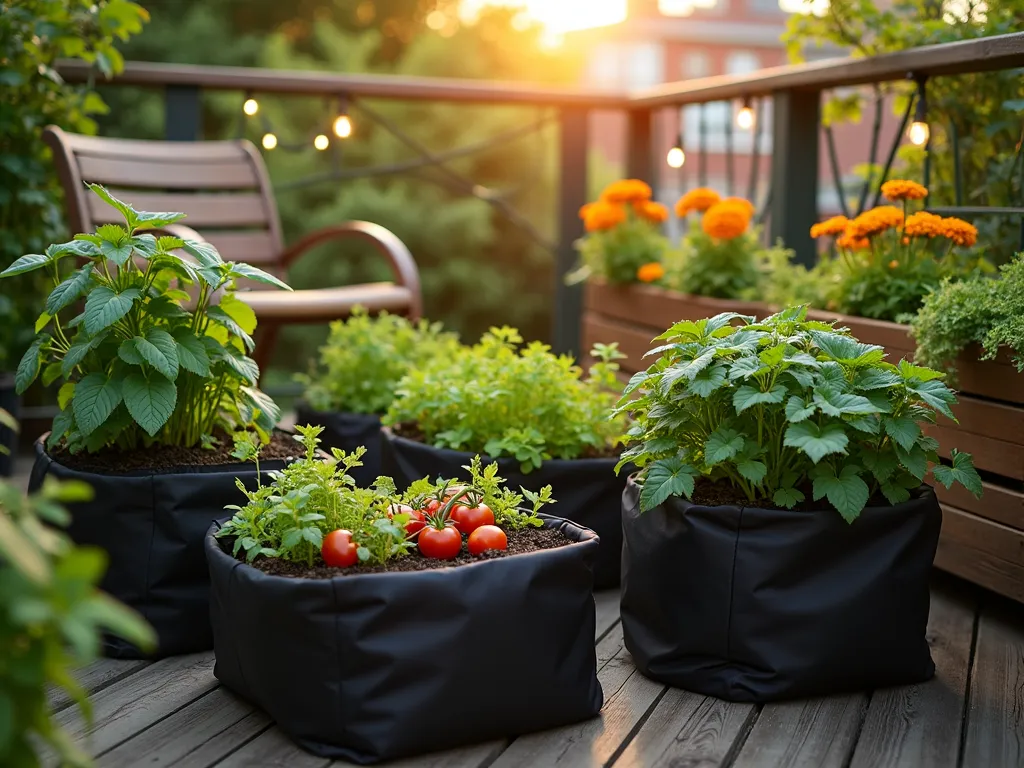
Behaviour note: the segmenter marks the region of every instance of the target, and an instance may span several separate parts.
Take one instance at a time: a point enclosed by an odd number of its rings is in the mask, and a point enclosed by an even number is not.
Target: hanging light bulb
[[[245,100],[243,107],[243,112],[248,116],[255,116],[259,110],[259,102],[254,98],[250,97]]]
[[[682,144],[682,136],[679,134],[676,144],[668,151],[666,159],[667,163],[671,168],[678,169],[684,165],[685,161],[685,153]]]
[[[927,119],[927,106],[925,86],[925,81],[923,78],[918,80],[917,102],[916,106],[914,119],[907,131],[907,136],[911,143],[920,147],[927,145],[930,137],[930,129]]]
[[[751,104],[751,100],[745,96],[742,106],[736,116],[736,123],[737,127],[743,130],[748,130],[752,129],[755,123],[755,114]]]
[[[353,125],[348,113],[346,97],[344,95],[339,98],[339,106],[337,116],[333,123],[333,131],[336,136],[343,139],[350,137],[353,131]]]
[[[326,150],[329,146],[329,140],[327,136],[323,134],[320,134],[315,137],[313,142],[314,146],[317,150],[322,151]]]
[[[262,138],[262,147],[267,150],[272,150],[278,146],[278,140],[275,134],[271,132],[266,132]]]

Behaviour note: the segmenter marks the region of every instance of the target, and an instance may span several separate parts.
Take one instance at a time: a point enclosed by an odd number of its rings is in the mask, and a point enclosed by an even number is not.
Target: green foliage
[[[305,457],[270,475],[273,483],[264,485],[260,476],[256,490],[248,491],[240,480],[236,483],[248,502],[243,506],[227,506],[235,514],[220,530],[217,537],[233,539],[233,555],[243,553],[250,563],[258,557],[273,557],[313,565],[322,562],[320,553],[323,537],[340,528],[352,532],[361,564],[380,564],[405,555],[415,546],[404,530],[411,516],[397,511],[401,504],[420,510],[431,500],[438,500],[445,515],[465,499],[488,504],[494,513],[496,523],[509,530],[543,525],[536,512],[545,504],[552,503],[550,486],[536,494],[524,491],[532,505],[531,512],[520,509],[524,497],[504,487],[504,479],[497,476],[497,464],[483,467],[479,455],[466,468],[472,476],[470,485],[442,479],[433,482],[426,478],[414,482],[405,493],[397,494],[393,479],[380,476],[371,488],[358,488],[348,472],[361,464],[362,447],[350,454],[335,448],[329,456],[319,450],[321,426],[298,426],[296,439],[305,446]],[[237,433],[235,457],[258,462],[260,445],[249,433]]]
[[[139,32],[148,15],[141,7],[127,0],[0,0],[0,91],[3,95],[0,107],[0,233],[0,269],[5,268],[26,251],[42,251],[47,243],[56,240],[62,232],[61,191],[50,162],[50,154],[42,138],[43,129],[51,123],[77,133],[95,133],[96,127],[92,117],[107,111],[103,100],[88,86],[67,85],[52,69],[58,59],[79,59],[93,64],[104,77],[120,72],[123,59],[113,44]],[[0,340],[0,370],[7,370],[32,342],[31,319],[40,311],[47,283],[33,274],[4,285],[0,297],[0,325],[6,329]]]
[[[766,250],[760,243],[760,234],[757,228],[730,239],[713,238],[703,231],[700,221],[692,220],[688,231],[683,239],[682,248],[676,263],[670,265],[666,279],[667,286],[686,293],[715,298],[741,298],[757,288],[761,279],[760,265],[763,260],[773,258],[770,254],[774,251],[784,252],[781,243],[774,249]]]
[[[267,440],[280,414],[272,400],[256,388],[260,370],[247,354],[253,349],[254,312],[234,295],[235,280],[248,279],[287,289],[278,279],[248,265],[222,261],[216,250],[207,243],[146,233],[181,220],[184,214],[139,212],[95,184],[89,187],[124,216],[124,225],[102,225],[95,234],[77,235],[73,241],[48,247],[43,254],[26,254],[0,274],[0,278],[43,269],[54,286],[36,326],[37,336],[17,367],[16,384],[20,394],[42,373],[44,385],[62,377],[66,381],[59,392],[60,413],[55,418],[49,444],[65,439],[71,451],[96,451],[109,445],[129,449],[152,444],[195,446],[217,429],[253,426]],[[60,265],[68,256],[87,262],[63,279]],[[84,297],[84,312],[66,321],[60,317]],[[196,260],[191,262],[178,252],[182,249]],[[210,305],[214,296],[220,294],[219,305]],[[181,289],[191,285],[196,297]]]
[[[945,281],[939,289],[926,298],[922,307],[912,323],[912,331],[917,343],[916,359],[923,364],[944,369],[955,377],[955,361],[960,352],[972,344],[979,344],[983,348],[982,359],[993,359],[1004,346],[1011,351],[1019,371],[1024,371],[1024,258],[1019,257],[1003,266],[998,278],[978,277],[960,282]]]
[[[927,82],[927,103],[930,128],[930,205],[962,204],[976,206],[1015,206],[1020,204],[1024,171],[1018,149],[1021,131],[1021,114],[1024,110],[1024,83],[1017,68],[998,71],[934,78]],[[973,1],[942,3],[929,0],[898,0],[885,4],[870,0],[831,0],[824,15],[793,13],[785,39],[793,61],[803,60],[803,52],[812,47],[837,46],[857,57],[867,57],[922,46],[1018,32],[1024,13],[1024,0],[1002,0],[998,3]],[[1018,220],[1013,217],[978,217],[979,241],[985,244],[988,260],[1000,264],[1011,258],[1019,243]],[[825,117],[833,122],[861,122],[865,91],[854,90],[832,98],[826,105]],[[902,147],[893,175],[921,179],[925,153],[911,145]],[[906,82],[878,88],[878,99],[888,91],[895,92],[894,111],[901,116],[914,83]],[[955,186],[958,175],[962,180],[962,197],[956,197]],[[958,153],[954,153],[953,136],[958,136]],[[954,170],[955,154],[959,155],[960,166]],[[875,186],[883,180],[875,173]]]
[[[71,519],[60,503],[84,501],[92,495],[91,487],[79,482],[58,483],[49,477],[38,494],[28,498],[12,485],[0,480],[0,659],[0,764],[13,768],[29,768],[42,764],[38,749],[44,744],[58,754],[62,766],[90,766],[92,761],[52,719],[47,694],[52,686],[67,692],[88,719],[91,711],[85,690],[76,682],[73,671],[99,657],[103,631],[116,634],[146,650],[155,647],[155,635],[142,618],[96,588],[106,566],[106,555],[98,548],[75,546],[59,528]],[[9,415],[0,409],[0,423],[9,423]]]
[[[574,243],[580,256],[581,266],[567,276],[567,283],[572,284],[583,282],[592,276],[605,278],[609,283],[630,284],[638,282],[638,270],[647,264],[664,262],[670,244],[656,225],[638,216],[630,207],[626,207],[626,221],[608,230],[591,232]]]
[[[441,331],[441,324],[422,320],[415,324],[403,317],[384,313],[372,318],[359,307],[348,320],[332,322],[327,343],[320,350],[319,365],[309,374],[295,377],[306,385],[305,398],[317,410],[372,414],[383,414],[391,404],[398,381],[412,368],[434,364],[456,353],[459,348],[457,335]]]
[[[658,338],[667,342],[651,352],[660,356],[648,370],[633,375],[616,412],[633,414],[637,421],[627,434],[633,444],[622,456],[620,465],[630,461],[640,467],[641,508],[644,512],[673,495],[691,496],[697,476],[728,483],[752,503],[767,502],[792,509],[810,494],[814,500],[826,499],[848,522],[856,519],[871,496],[880,491],[893,505],[905,501],[926,476],[929,462],[938,463],[937,442],[922,433],[921,424],[934,422],[936,411],[950,417],[954,394],[940,380],[940,373],[901,361],[898,366],[885,362],[883,348],[862,343],[829,324],[806,320],[805,306],[785,310],[760,322],[729,312],[707,320],[679,322]],[[981,489],[968,454],[960,454],[952,471],[938,470],[941,483],[960,481],[974,493]]]
[[[492,457],[510,456],[520,461],[524,473],[538,468],[546,458],[568,459],[607,452],[623,429],[623,420],[608,421],[607,411],[615,402],[617,359],[622,357],[615,345],[598,345],[591,354],[598,360],[586,378],[570,356],[552,354],[548,346],[535,341],[519,349],[523,339],[514,328],[492,328],[479,342],[447,360],[412,370],[400,383],[383,423],[416,426],[422,433],[426,442],[434,446],[487,454]]]
[[[805,265],[793,262],[793,251],[786,249],[780,244],[762,252],[759,266],[761,274],[756,288],[745,293],[742,297],[748,300],[758,300],[774,307],[808,304],[817,307],[827,307],[827,297],[840,277],[834,269],[834,261],[823,258],[809,270]]]

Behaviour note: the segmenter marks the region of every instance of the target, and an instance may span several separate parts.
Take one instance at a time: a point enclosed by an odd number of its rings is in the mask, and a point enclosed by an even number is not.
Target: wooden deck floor
[[[761,706],[729,703],[652,683],[635,670],[622,643],[617,592],[597,594],[597,643],[599,674],[606,701],[601,717],[574,726],[396,763],[404,768],[539,768],[543,766],[660,766],[682,768],[801,766],[807,768],[955,768],[1016,768],[1024,765],[1024,608],[939,574],[934,582],[929,637],[938,671],[934,680],[920,686]],[[100,767],[189,766],[320,768],[342,765],[309,755],[291,744],[263,714],[218,685],[213,675],[212,652],[149,663],[102,660],[82,670],[81,678],[92,693],[94,724],[90,734],[66,698],[53,698],[58,720],[97,756]]]

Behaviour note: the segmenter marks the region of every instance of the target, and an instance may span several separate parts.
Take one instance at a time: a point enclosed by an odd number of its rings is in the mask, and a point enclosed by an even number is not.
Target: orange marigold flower
[[[667,221],[669,214],[668,208],[660,203],[652,201],[638,201],[633,203],[634,210],[639,217],[652,223],[658,224]]]
[[[942,234],[942,217],[925,211],[919,211],[907,217],[904,230],[905,234],[910,237],[927,237],[931,238]]]
[[[887,199],[892,201],[907,200],[917,200],[922,199],[928,195],[928,189],[924,186],[916,182],[908,180],[892,180],[884,183],[881,187],[882,195]]]
[[[864,237],[855,237],[845,233],[836,239],[836,244],[839,248],[851,251],[858,251],[870,249],[870,241]]]
[[[890,270],[895,269],[899,266],[899,264],[898,260],[894,259],[890,261],[888,266],[889,266]]]
[[[720,195],[715,191],[709,188],[701,187],[689,191],[677,202],[675,208],[676,214],[680,217],[684,217],[691,212],[696,211],[702,212],[706,211],[721,200]]]
[[[659,280],[665,275],[665,270],[661,263],[655,262],[651,262],[645,264],[638,268],[637,273],[637,279],[642,282],[649,283]]]
[[[733,239],[745,233],[750,223],[750,216],[745,207],[734,203],[719,202],[707,210],[702,220],[702,227],[704,232],[713,238],[725,240]]]
[[[970,247],[974,246],[977,241],[978,231],[976,227],[969,223],[961,219],[953,217],[949,217],[941,219],[942,230],[941,234],[952,241],[959,246]]]
[[[589,232],[595,232],[608,230],[626,221],[626,210],[621,205],[604,202],[597,202],[584,207],[581,211],[585,228]]]
[[[876,235],[888,229],[902,226],[904,222],[904,214],[902,210],[893,206],[879,206],[863,213],[851,221],[846,227],[845,234],[853,238],[864,238]]]
[[[756,211],[753,203],[745,198],[733,196],[722,199],[720,202],[734,204],[742,207],[746,209],[749,217],[753,217]]]
[[[810,237],[815,238],[826,236],[834,236],[843,234],[850,221],[846,216],[838,215],[813,225],[810,230]]]
[[[652,190],[650,186],[641,180],[633,179],[627,179],[614,182],[606,187],[601,196],[602,200],[612,203],[630,203],[648,200],[652,197]]]

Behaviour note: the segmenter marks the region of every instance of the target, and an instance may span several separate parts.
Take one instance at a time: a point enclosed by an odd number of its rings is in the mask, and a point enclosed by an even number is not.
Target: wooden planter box
[[[1006,355],[991,361],[979,361],[977,350],[967,350],[958,362],[959,403],[954,408],[959,424],[940,416],[938,424],[926,430],[940,441],[942,455],[948,458],[951,447],[973,454],[975,465],[986,478],[984,496],[979,500],[957,486],[948,491],[937,485],[935,489],[943,508],[943,524],[936,562],[938,567],[1024,603],[1024,375],[1018,373]],[[641,356],[655,345],[650,341],[676,321],[701,319],[729,310],[762,317],[774,310],[762,304],[691,296],[648,286],[612,286],[591,283],[586,288],[583,327],[584,346],[587,350],[594,342],[617,342],[627,358],[620,363],[627,376],[648,366]],[[863,342],[886,347],[890,362],[913,358],[915,346],[907,325],[814,310],[809,313],[812,318],[838,322]]]

